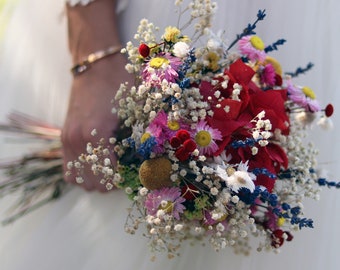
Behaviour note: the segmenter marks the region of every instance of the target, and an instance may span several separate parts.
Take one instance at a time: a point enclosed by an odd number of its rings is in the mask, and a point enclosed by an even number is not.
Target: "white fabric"
[[[150,262],[145,240],[141,235],[131,236],[123,231],[125,208],[129,206],[129,202],[122,193],[118,191],[108,194],[88,193],[80,189],[74,189],[60,201],[50,204],[9,226],[0,228],[0,261],[1,269],[8,270],[31,269],[68,270],[145,269],[232,269],[237,270],[260,269],[269,269],[284,270],[288,269],[333,270],[338,269],[338,245],[340,240],[339,223],[340,194],[335,190],[324,190],[320,202],[309,201],[305,202],[307,216],[315,220],[315,229],[306,229],[295,234],[295,239],[283,247],[280,255],[253,252],[249,257],[235,256],[229,249],[216,254],[208,248],[184,246],[181,257],[169,260],[161,256],[156,262]],[[71,76],[68,72],[70,65],[66,44],[65,21],[60,19],[62,5],[60,1],[32,0],[21,0],[11,18],[1,51],[0,64],[0,88],[1,93],[0,106],[1,120],[5,119],[5,114],[14,109],[25,112],[57,124],[62,124],[65,113]],[[215,29],[225,29],[227,37],[231,40],[250,22],[255,18],[258,9],[267,9],[267,19],[258,25],[257,33],[269,44],[283,37],[289,41],[272,55],[280,60],[285,70],[292,71],[298,66],[303,66],[312,60],[316,68],[299,78],[300,83],[306,83],[315,90],[320,101],[324,104],[330,101],[337,107],[340,103],[340,94],[338,90],[340,27],[340,2],[336,0],[279,0],[275,1],[257,0],[220,0],[218,14],[215,20]],[[145,17],[162,27],[175,22],[172,10],[173,0],[131,0],[125,12],[121,14],[121,33],[124,41],[131,38],[140,19]],[[332,179],[336,179],[340,147],[338,136],[340,127],[339,114],[337,110],[333,118],[336,127],[332,133],[327,133],[315,128],[312,133],[320,150],[319,158],[331,173]],[[0,201],[0,212],[4,212],[10,199]],[[8,152],[1,151],[1,157],[6,156],[12,150],[3,146]]]
[[[70,6],[74,6],[79,5],[85,6],[97,0],[64,0],[65,2],[66,3],[70,5]],[[120,13],[123,9],[124,11],[127,5],[129,0],[117,0],[116,9],[117,13]]]
[[[83,6],[87,5],[95,0],[66,0],[66,4],[67,3],[71,6],[79,5],[83,5]]]

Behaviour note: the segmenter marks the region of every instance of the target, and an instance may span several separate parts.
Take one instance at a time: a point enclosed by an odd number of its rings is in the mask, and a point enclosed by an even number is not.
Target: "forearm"
[[[68,28],[69,38],[68,36],[69,43],[69,47],[72,57],[73,63],[77,63],[84,59],[88,55],[96,51],[105,49],[111,46],[120,44],[120,42],[117,24],[117,19],[115,9],[116,0],[97,0],[86,6],[77,5],[73,7],[67,5]]]

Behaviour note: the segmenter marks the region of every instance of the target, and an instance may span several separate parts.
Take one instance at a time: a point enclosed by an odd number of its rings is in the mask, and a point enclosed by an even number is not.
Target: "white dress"
[[[155,262],[151,262],[146,239],[139,235],[132,236],[125,233],[123,227],[129,201],[122,192],[117,191],[104,195],[75,188],[62,199],[50,204],[6,227],[0,227],[0,270],[38,269],[44,270],[141,269],[232,269],[236,270],[255,269],[288,269],[333,270],[338,269],[338,244],[340,240],[339,224],[340,196],[336,190],[323,190],[320,202],[309,201],[305,203],[307,216],[314,219],[315,229],[307,229],[295,234],[295,239],[283,247],[280,255],[255,252],[247,257],[234,255],[229,249],[216,253],[208,247],[184,245],[181,256],[170,260],[160,255]],[[1,43],[0,68],[0,120],[4,120],[7,113],[15,109],[61,126],[65,114],[71,77],[68,71],[71,64],[67,52],[65,24],[62,1],[30,0],[19,0],[11,16]],[[322,104],[333,103],[336,109],[340,101],[337,80],[340,69],[338,65],[340,54],[338,48],[340,41],[340,2],[336,0],[279,0],[275,1],[255,0],[220,0],[214,29],[225,29],[230,40],[255,18],[258,9],[267,9],[267,18],[257,27],[257,32],[266,42],[273,42],[282,37],[289,41],[272,55],[280,60],[285,70],[291,71],[312,61],[316,67],[298,79],[313,88]],[[146,17],[162,28],[172,22],[174,16],[170,10],[174,0],[130,0],[128,7],[121,15],[124,42],[131,38],[140,19]],[[330,134],[315,128],[313,135],[320,150],[319,159],[331,173],[331,179],[337,179],[336,170],[340,160],[338,153],[340,146],[339,140],[340,118],[337,110],[333,118],[335,129]],[[11,197],[0,201],[0,213],[4,213]],[[2,144],[1,158],[10,155],[11,148]],[[23,147],[30,148],[26,143]]]

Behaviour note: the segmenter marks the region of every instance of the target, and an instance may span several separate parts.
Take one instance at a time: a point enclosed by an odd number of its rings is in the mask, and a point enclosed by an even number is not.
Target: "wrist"
[[[121,48],[122,47],[117,45],[115,46],[111,46],[103,50],[100,50],[92,53],[78,63],[74,65],[71,69],[72,75],[76,76],[80,75],[89,70],[92,66],[94,64],[97,62],[105,60],[105,59],[114,55],[120,53]]]
[[[112,46],[119,46],[120,44],[118,33],[115,10],[114,9],[115,0],[98,0],[87,6],[82,6],[78,5],[73,7],[67,5],[67,9],[69,40],[69,47],[74,64],[78,63],[92,53],[100,50],[104,50]]]
[[[83,85],[91,85],[90,89],[91,87],[98,95],[98,89],[101,89],[101,87],[97,87],[97,84],[101,84],[106,83],[110,85],[109,89],[110,89],[112,96],[112,91],[118,89],[120,83],[127,81],[130,81],[130,76],[125,69],[126,62],[126,58],[122,53],[118,53],[105,58],[104,58],[90,66],[88,70],[82,74],[78,76],[74,76],[73,82],[79,83]]]

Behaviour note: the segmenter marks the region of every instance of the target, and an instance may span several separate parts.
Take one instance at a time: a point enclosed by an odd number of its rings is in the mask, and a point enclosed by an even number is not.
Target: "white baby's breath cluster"
[[[318,152],[313,143],[309,141],[308,134],[308,126],[302,125],[297,121],[294,121],[295,114],[292,114],[290,124],[290,134],[287,136],[282,136],[278,135],[277,138],[280,139],[281,145],[285,147],[287,152],[287,157],[288,157],[290,166],[296,169],[291,171],[292,176],[289,181],[279,182],[276,187],[276,191],[279,196],[288,200],[297,203],[302,206],[302,201],[306,197],[318,200],[320,195],[321,188],[319,186],[315,186],[314,184],[318,177],[315,171],[311,171],[310,168],[317,168],[317,159],[316,159]]]
[[[258,142],[260,146],[264,147],[264,146],[268,145],[268,140],[272,135],[270,131],[272,128],[272,124],[271,124],[269,119],[264,119],[265,117],[265,111],[261,111],[251,122],[255,123],[255,126],[252,131],[252,137]],[[257,152],[257,148],[253,147],[252,149],[254,156]]]
[[[84,183],[83,174],[85,167],[90,167],[93,174],[101,177],[100,183],[105,186],[107,190],[111,190],[119,177],[116,173],[112,163],[112,156],[113,150],[111,149],[112,143],[116,140],[113,138],[110,139],[111,142],[106,142],[104,139],[100,139],[96,145],[96,146],[89,142],[86,148],[86,152],[78,157],[78,160],[71,162],[67,162],[67,168],[68,170],[67,175],[76,174],[75,178],[77,183],[80,184]],[[116,151],[119,152],[117,147]],[[93,136],[96,136],[95,132]]]
[[[217,3],[209,0],[194,0],[196,1],[192,1],[189,5],[190,10],[191,8],[191,14],[190,12],[191,17],[187,25],[191,25],[194,20],[198,19],[198,22],[194,23],[195,33],[192,37],[203,35],[205,30],[211,27],[213,14],[214,14],[217,8]]]

